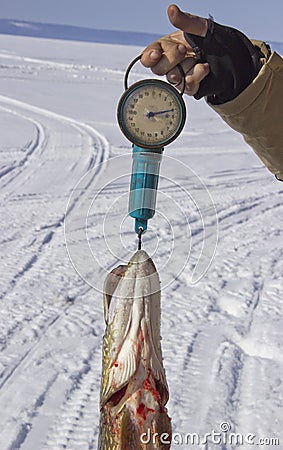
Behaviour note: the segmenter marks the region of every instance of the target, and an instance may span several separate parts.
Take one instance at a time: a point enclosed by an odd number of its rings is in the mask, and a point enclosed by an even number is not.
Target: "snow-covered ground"
[[[0,379],[0,450],[87,450],[96,449],[99,417],[99,389],[101,369],[101,345],[104,329],[101,286],[108,270],[129,259],[136,247],[133,220],[127,217],[127,194],[131,161],[130,145],[121,134],[116,122],[116,106],[123,89],[124,67],[142,50],[136,47],[60,41],[1,35],[0,40],[0,115],[1,133],[0,148],[1,226],[0,249],[1,260]],[[265,438],[265,443],[256,448],[283,448],[283,358],[282,354],[283,270],[283,184],[275,180],[240,137],[228,128],[204,102],[186,98],[188,115],[186,127],[181,136],[165,150],[156,216],[149,222],[149,230],[144,240],[144,248],[153,256],[162,280],[162,327],[164,360],[170,391],[169,411],[175,435],[172,448],[220,449],[251,448]],[[248,433],[256,436],[242,445],[229,444],[229,433],[203,444],[178,445],[177,441],[187,433],[208,433],[225,431],[225,427],[246,437]],[[132,74],[132,82],[149,73],[137,65]],[[279,439],[279,445],[268,445],[273,437]]]

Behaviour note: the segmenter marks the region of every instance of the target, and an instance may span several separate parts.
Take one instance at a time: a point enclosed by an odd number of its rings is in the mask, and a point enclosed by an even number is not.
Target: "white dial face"
[[[184,122],[184,113],[177,95],[172,89],[166,87],[167,83],[151,81],[153,82],[144,82],[137,86],[127,95],[123,104],[122,118],[123,128],[126,129],[127,137],[133,142],[143,145],[147,145],[152,147],[167,143],[175,138],[175,135],[179,134]]]

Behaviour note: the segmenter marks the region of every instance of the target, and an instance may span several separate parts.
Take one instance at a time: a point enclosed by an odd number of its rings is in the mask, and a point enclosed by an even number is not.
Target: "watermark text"
[[[256,446],[262,445],[269,446],[279,446],[279,437],[259,437],[252,433],[248,433],[244,434],[239,432],[232,432],[230,422],[221,422],[219,431],[213,430],[207,433],[201,434],[195,432],[187,433],[173,433],[171,439],[169,433],[154,433],[149,429],[140,435],[140,440],[142,444],[150,444],[148,443],[156,444],[159,442],[163,445],[173,444],[178,445],[186,445],[190,446],[195,445],[204,445],[210,443],[218,445],[238,445],[247,446],[245,445]]]

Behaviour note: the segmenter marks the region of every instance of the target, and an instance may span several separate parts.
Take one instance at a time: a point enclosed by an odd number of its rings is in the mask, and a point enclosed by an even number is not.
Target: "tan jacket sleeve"
[[[209,104],[233,129],[241,133],[246,141],[253,149],[269,170],[281,180],[283,180],[283,59],[274,51],[268,60],[263,59],[263,65],[258,75],[248,87],[237,97],[229,102],[219,105],[215,105]],[[253,41],[253,43],[259,46],[262,44],[258,41]]]

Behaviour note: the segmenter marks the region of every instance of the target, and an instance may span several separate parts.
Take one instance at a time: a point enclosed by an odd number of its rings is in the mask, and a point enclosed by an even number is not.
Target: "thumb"
[[[185,32],[199,36],[205,37],[208,28],[208,24],[206,19],[201,17],[190,15],[192,14],[182,12],[176,5],[170,5],[168,8],[168,17],[173,26]]]

